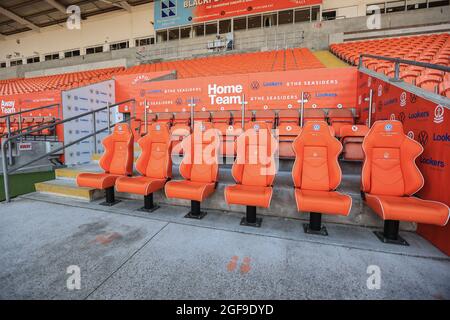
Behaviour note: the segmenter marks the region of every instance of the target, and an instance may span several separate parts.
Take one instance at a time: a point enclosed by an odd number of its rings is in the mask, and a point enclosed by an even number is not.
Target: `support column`
[[[201,211],[200,204],[200,202],[199,201],[191,200],[191,210],[187,215],[186,213],[185,218],[199,219],[203,219],[203,218],[207,213],[208,212]]]
[[[112,206],[122,201],[118,200],[115,199],[114,186],[112,187],[106,188],[105,191],[106,201],[101,203],[100,204],[100,205],[107,206]]]
[[[327,230],[325,226],[322,226],[321,222],[322,214],[320,213],[314,212],[310,212],[310,222],[307,224],[303,224],[304,232],[310,234],[326,236],[328,236],[328,234]]]
[[[402,238],[399,234],[399,221],[395,220],[385,220],[384,223],[384,228],[383,232],[379,231],[374,231],[375,235],[377,236],[379,240],[385,243],[401,245],[409,246],[408,242]]]
[[[153,197],[153,193],[147,194],[149,195],[144,196],[144,207],[138,209],[138,211],[149,212],[149,213],[154,211],[158,209],[159,207],[159,206],[154,204]]]
[[[247,206],[246,209],[246,216],[242,218],[240,224],[244,226],[259,227],[260,227],[262,222],[262,218],[258,218],[256,212],[256,207],[254,206]]]

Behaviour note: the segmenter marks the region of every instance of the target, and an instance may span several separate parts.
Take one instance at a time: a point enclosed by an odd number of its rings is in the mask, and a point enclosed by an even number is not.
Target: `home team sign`
[[[151,112],[171,112],[190,111],[191,101],[195,102],[195,111],[240,110],[245,96],[246,108],[253,110],[274,109],[298,109],[302,91],[306,99],[305,108],[356,108],[357,68],[351,68],[324,69],[315,69],[296,71],[256,73],[227,76],[206,77],[152,82],[143,82],[123,84],[119,90],[124,92],[121,96],[137,97],[137,115],[143,112],[143,101],[147,100]]]
[[[210,21],[240,16],[268,12],[318,4],[322,4],[322,0],[278,0],[274,1],[260,0],[155,0],[154,21],[155,29],[162,29],[201,22]]]

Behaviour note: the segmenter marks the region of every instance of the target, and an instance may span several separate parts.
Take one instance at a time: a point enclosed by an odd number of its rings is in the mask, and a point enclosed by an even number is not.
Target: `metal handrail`
[[[2,164],[4,184],[5,194],[5,201],[10,203],[9,186],[9,174],[40,160],[50,155],[65,149],[86,139],[93,137],[102,132],[107,130],[111,133],[111,128],[116,124],[111,124],[110,119],[110,108],[115,107],[130,102],[135,103],[135,99],[130,99],[111,105],[107,104],[107,106],[83,113],[63,120],[57,121],[49,125],[43,126],[33,130],[11,136],[1,141],[1,146]],[[93,115],[104,110],[108,110],[108,123],[106,127],[99,130],[95,130],[95,120],[94,123],[94,132],[90,134],[64,145],[49,152],[12,169],[8,170],[8,166],[6,160],[6,153],[5,146],[12,141],[22,137],[27,134],[40,131],[44,129],[55,127],[58,125],[78,119],[92,114]],[[131,117],[117,123],[121,123],[129,121],[135,117]]]
[[[359,60],[358,69],[361,69],[363,65],[363,58],[370,58],[374,59],[387,61],[394,62],[395,73],[393,80],[395,81],[399,81],[400,71],[400,64],[407,64],[415,66],[438,70],[445,72],[450,72],[450,67],[446,66],[416,61],[411,60],[407,60],[400,58],[395,58],[375,55],[367,54],[361,54]]]

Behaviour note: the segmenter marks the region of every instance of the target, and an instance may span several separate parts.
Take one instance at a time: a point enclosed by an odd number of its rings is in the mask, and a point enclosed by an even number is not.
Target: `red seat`
[[[341,142],[343,146],[342,159],[348,161],[364,161],[364,153],[362,147],[363,141],[369,130],[368,126],[362,125],[345,125],[340,128],[340,136]]]
[[[276,115],[274,111],[272,110],[259,110],[255,111],[255,121],[268,123],[270,129],[272,129],[274,127]]]
[[[294,150],[296,155],[296,159],[293,167],[292,176],[294,181],[296,202],[298,211],[303,212],[310,212],[310,223],[304,226],[305,232],[316,234],[327,235],[326,228],[321,225],[321,213],[346,216],[350,213],[352,201],[351,197],[335,191],[341,181],[341,170],[338,163],[338,157],[343,147],[338,140],[333,137],[330,127],[324,121],[318,122],[307,122],[300,135],[294,142]]]
[[[331,109],[328,113],[328,117],[329,123],[333,128],[335,132],[337,137],[340,137],[340,128],[345,125],[353,125],[354,121],[354,119],[352,111],[348,109]]]
[[[303,127],[309,121],[325,121],[326,116],[324,111],[322,109],[306,108],[304,110],[303,120]]]
[[[275,175],[275,165],[274,154],[276,145],[276,141],[272,135],[268,124],[264,122],[254,122],[247,125],[246,130],[237,140],[237,156],[232,168],[232,174],[237,184],[225,187],[225,199],[228,204],[247,205],[247,215],[242,220],[240,224],[259,227],[262,220],[256,217],[256,207],[269,208],[272,195],[272,186]]]
[[[278,114],[278,120],[279,118],[278,125],[280,125],[286,123],[297,125],[299,125],[299,114],[298,110],[288,109],[286,110],[280,110]]]
[[[424,151],[421,145],[404,134],[402,122],[397,121],[376,121],[364,140],[363,146],[365,158],[362,174],[362,187],[363,195],[368,206],[385,221],[384,232],[375,232],[382,242],[401,244],[408,244],[398,235],[399,221],[406,221],[443,226],[447,224],[449,217],[449,207],[439,202],[423,200],[412,196],[423,187],[424,179],[414,160]]]
[[[194,115],[194,121],[209,122],[211,121],[211,116],[210,112],[206,111],[201,111],[199,112],[195,112]]]
[[[172,113],[171,113],[158,113],[157,116],[157,122],[162,123],[168,124],[170,128],[171,125],[172,127],[173,115]]]
[[[139,140],[138,143],[141,148],[142,152],[136,162],[136,169],[142,175],[138,177],[120,177],[116,182],[116,190],[119,192],[124,192],[142,195],[144,196],[144,207],[139,210],[151,212],[159,208],[153,204],[153,193],[158,190],[163,189],[166,182],[172,175],[171,145],[169,127],[165,124],[153,123],[149,128],[149,133]]]
[[[279,144],[279,158],[295,158],[295,155],[292,144],[301,132],[302,130],[300,126],[296,124],[292,123],[283,123],[278,126]]]
[[[180,173],[185,180],[172,181],[168,182],[165,187],[165,192],[167,197],[180,199],[191,200],[191,210],[186,217],[201,219],[206,213],[200,211],[200,203],[208,197],[214,192],[218,178],[218,152],[220,141],[219,133],[213,127],[211,123],[194,122],[194,132],[183,140],[182,145],[184,152],[184,156],[180,166]]]
[[[102,205],[110,206],[117,203],[114,196],[114,186],[117,179],[122,176],[131,176],[133,168],[133,157],[134,143],[133,134],[128,124],[123,123],[115,125],[113,133],[105,138],[102,142],[105,149],[105,151],[99,161],[99,165],[104,171],[104,173],[79,173],[76,180],[79,187],[87,187],[104,190],[106,191],[106,202],[102,203]]]

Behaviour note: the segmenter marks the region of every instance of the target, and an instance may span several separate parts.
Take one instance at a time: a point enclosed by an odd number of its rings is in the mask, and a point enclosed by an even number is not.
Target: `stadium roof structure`
[[[41,28],[66,22],[68,17],[66,10],[70,5],[76,5],[80,7],[81,15],[82,19],[101,14],[113,11],[122,10],[130,11],[133,6],[154,2],[151,0],[95,0],[91,1],[85,0],[2,0],[0,6],[0,39],[5,36],[11,35],[32,30],[39,31]]]

